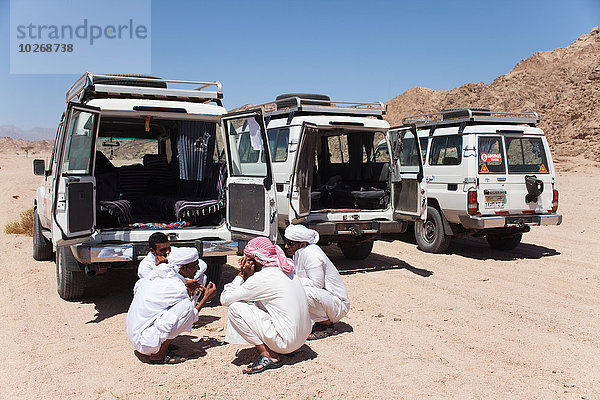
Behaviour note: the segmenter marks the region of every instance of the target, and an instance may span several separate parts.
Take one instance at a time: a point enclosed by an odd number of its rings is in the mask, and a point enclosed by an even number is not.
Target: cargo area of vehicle
[[[223,187],[226,176],[226,164],[217,144],[217,126],[216,122],[143,117],[106,117],[102,116],[96,146],[95,161],[97,229],[154,229],[162,227],[178,228],[221,225],[225,216],[225,201]]]
[[[315,145],[316,150],[311,189],[311,211],[326,211],[369,210],[386,209],[389,205],[390,198],[389,177],[389,155],[386,148],[376,150],[377,144],[384,138],[383,133],[379,132],[361,130],[357,131],[335,129],[333,130],[319,130]]]

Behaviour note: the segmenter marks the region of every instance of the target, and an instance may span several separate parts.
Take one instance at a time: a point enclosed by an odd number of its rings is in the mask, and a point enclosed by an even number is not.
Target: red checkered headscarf
[[[244,249],[244,254],[247,256],[252,258],[265,267],[276,266],[286,273],[291,273],[294,269],[294,264],[291,259],[287,258],[283,250],[277,245],[272,243],[268,238],[262,237],[257,237],[248,242]]]

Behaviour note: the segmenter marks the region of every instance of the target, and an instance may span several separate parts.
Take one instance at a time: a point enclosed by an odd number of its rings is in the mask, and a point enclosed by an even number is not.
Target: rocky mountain
[[[583,35],[569,46],[545,52],[539,52],[520,62],[508,74],[499,76],[491,84],[475,83],[468,83],[455,89],[438,91],[419,87],[412,88],[387,103],[388,111],[386,118],[392,125],[399,125],[404,116],[440,111],[447,108],[470,106],[487,107],[494,111],[537,111],[540,117],[540,127],[545,131],[554,154],[572,156],[581,154],[590,159],[600,162],[600,28],[596,27],[588,34]]]

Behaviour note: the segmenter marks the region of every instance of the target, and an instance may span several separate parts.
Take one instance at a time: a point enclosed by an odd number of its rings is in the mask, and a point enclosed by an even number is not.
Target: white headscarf
[[[320,237],[317,231],[310,229],[303,225],[298,224],[296,225],[290,225],[285,229],[284,237],[289,240],[297,242],[306,242],[310,244],[314,244],[318,243]]]
[[[192,247],[172,247],[170,253],[168,257],[169,264],[171,264],[176,271],[179,271],[179,268],[183,265],[191,263],[199,259],[199,254],[197,249]]]

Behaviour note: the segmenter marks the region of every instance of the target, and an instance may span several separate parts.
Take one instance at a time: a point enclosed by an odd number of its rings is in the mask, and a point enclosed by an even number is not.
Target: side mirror
[[[33,161],[33,172],[37,177],[37,175],[41,176],[45,175],[45,161],[42,159],[36,159],[34,160]]]

